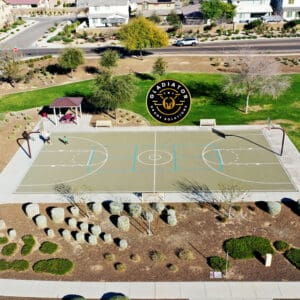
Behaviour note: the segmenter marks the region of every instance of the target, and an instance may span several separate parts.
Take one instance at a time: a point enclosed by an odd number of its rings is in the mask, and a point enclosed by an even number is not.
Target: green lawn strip
[[[26,271],[29,267],[29,262],[25,260],[15,260],[11,262],[4,260],[6,259],[1,259],[0,262],[0,271],[10,270],[11,269],[18,272],[22,271]]]
[[[243,124],[248,124],[257,121],[261,121],[267,123],[267,119],[276,120],[281,119],[284,127],[299,150],[300,148],[300,123],[299,119],[300,99],[300,74],[291,74],[290,77],[292,82],[291,88],[278,98],[274,100],[269,97],[250,97],[250,106],[259,108],[244,115],[245,97],[225,96],[221,89],[222,87],[223,74],[181,73],[168,73],[159,79],[174,79],[179,81],[186,85],[192,96],[192,107],[190,112],[186,118],[177,125],[198,125],[201,118],[215,118],[218,125]],[[82,96],[87,98],[91,96],[94,80],[86,81],[48,88],[40,90],[9,95],[0,98],[0,112],[16,111],[39,106],[48,105],[57,97],[70,96]],[[143,79],[138,77],[134,79],[137,86],[137,93],[134,102],[124,104],[121,108],[127,109],[139,114],[146,118],[153,125],[160,125],[157,121],[153,120],[147,111],[146,104],[146,96],[149,89],[158,79]]]
[[[24,243],[23,247],[21,249],[21,255],[25,256],[31,253],[32,250],[35,244],[35,240],[33,236],[31,235],[24,235],[22,238],[22,239]]]
[[[33,266],[33,270],[34,272],[43,273],[49,273],[55,275],[63,275],[71,271],[72,270],[74,265],[73,262],[67,259],[57,258],[52,258],[54,259],[43,260],[37,261]]]
[[[12,256],[15,252],[17,248],[17,244],[15,243],[10,243],[6,245],[2,248],[1,253],[3,254],[1,255],[8,256]]]
[[[286,252],[285,255],[290,262],[298,269],[300,270],[300,248],[292,248]]]
[[[56,252],[58,248],[58,245],[54,243],[47,241],[42,243],[39,249],[40,251],[41,252],[45,254],[52,254]]]
[[[0,237],[0,244],[6,244],[8,242],[8,238],[6,237]]]
[[[89,80],[76,83],[68,84],[36,90],[27,92],[23,92],[14,94],[7,95],[0,98],[0,112],[18,111],[31,108],[49,105],[53,102],[55,98],[67,96],[80,96],[89,97],[93,80]]]
[[[247,259],[254,258],[258,255],[262,256],[268,254],[266,253],[274,254],[274,250],[269,240],[265,238],[256,236],[246,236],[238,238],[234,238],[224,241],[224,248],[225,252],[229,254],[232,258],[237,259]]]

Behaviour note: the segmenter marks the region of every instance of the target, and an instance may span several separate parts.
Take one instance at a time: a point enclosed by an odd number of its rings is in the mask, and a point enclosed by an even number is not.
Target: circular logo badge
[[[148,92],[146,102],[148,111],[152,117],[160,122],[165,123],[176,123],[180,121],[186,117],[189,112],[191,105],[191,98],[189,90],[181,83],[177,81],[169,79],[167,79],[159,82],[152,86]]]

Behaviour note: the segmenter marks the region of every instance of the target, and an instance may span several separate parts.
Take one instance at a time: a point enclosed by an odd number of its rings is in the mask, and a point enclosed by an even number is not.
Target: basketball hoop
[[[271,130],[271,129],[273,126],[271,118],[268,118],[267,121],[267,129],[270,130]]]

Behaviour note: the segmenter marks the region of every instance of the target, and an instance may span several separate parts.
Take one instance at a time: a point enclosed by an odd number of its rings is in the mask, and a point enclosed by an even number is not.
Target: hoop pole
[[[280,156],[281,156],[283,155],[284,145],[286,132],[285,131],[283,128],[279,127],[272,126],[270,129],[277,129],[282,131],[282,138],[281,147]]]

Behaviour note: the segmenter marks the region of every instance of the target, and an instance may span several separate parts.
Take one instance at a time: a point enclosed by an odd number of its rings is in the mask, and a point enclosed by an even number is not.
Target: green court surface
[[[18,188],[16,193],[53,193],[55,184],[65,183],[71,185],[74,189],[89,192],[184,192],[183,187],[190,183],[207,187],[212,191],[219,191],[220,185],[237,184],[250,191],[296,191],[278,160],[278,155],[272,151],[262,131],[254,131],[226,132],[227,135],[225,139],[209,131],[155,131],[151,131],[123,131],[80,133],[68,133],[69,144],[65,145],[59,140],[64,134],[51,134],[51,145],[45,144]]]

